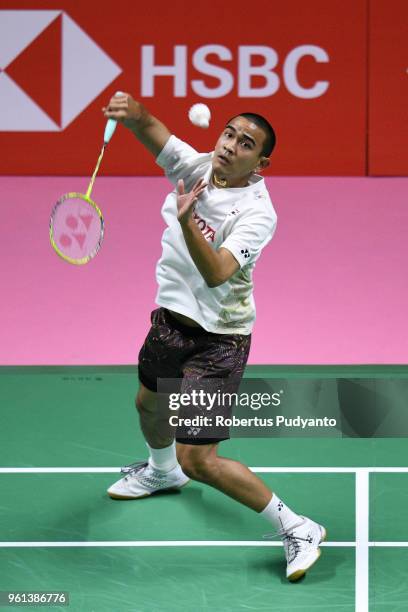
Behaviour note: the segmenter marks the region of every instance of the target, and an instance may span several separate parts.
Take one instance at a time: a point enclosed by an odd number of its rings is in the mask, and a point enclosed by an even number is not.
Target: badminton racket
[[[67,193],[60,197],[52,209],[49,226],[50,241],[54,250],[63,260],[75,265],[82,265],[88,263],[98,252],[101,247],[104,235],[104,221],[102,213],[99,207],[91,198],[94,183],[107,145],[112,137],[118,122],[110,117],[105,126],[103,145],[95,168],[87,190],[85,194],[74,192]],[[114,95],[123,95],[121,91]]]

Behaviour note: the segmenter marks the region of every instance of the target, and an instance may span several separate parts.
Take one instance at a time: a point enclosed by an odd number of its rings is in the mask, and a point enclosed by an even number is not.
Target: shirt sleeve
[[[184,178],[189,175],[196,164],[204,154],[199,153],[192,147],[172,134],[156,159],[156,163],[164,169],[166,175],[172,183],[176,185],[178,180]]]
[[[229,235],[220,246],[229,250],[238,262],[241,268],[256,261],[262,250],[269,242],[272,238],[276,228],[277,220],[276,215],[271,216],[264,212],[260,212],[255,215],[245,215],[237,221]]]

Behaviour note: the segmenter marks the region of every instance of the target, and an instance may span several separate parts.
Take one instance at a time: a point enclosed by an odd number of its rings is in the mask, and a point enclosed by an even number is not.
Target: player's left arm
[[[177,197],[178,217],[186,244],[190,254],[197,268],[204,279],[207,285],[211,288],[217,287],[227,281],[240,267],[238,262],[229,250],[222,247],[216,251],[212,249],[204,237],[192,216],[194,204],[201,192],[205,189],[206,185],[202,179],[197,182],[189,193],[184,194],[184,184],[182,180],[179,181],[177,187]]]

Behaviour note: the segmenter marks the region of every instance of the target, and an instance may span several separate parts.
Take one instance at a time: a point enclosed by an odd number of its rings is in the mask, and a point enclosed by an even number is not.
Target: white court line
[[[55,547],[195,547],[193,546],[202,547],[208,546],[213,547],[279,547],[283,546],[282,541],[269,541],[267,542],[259,541],[186,541],[181,541],[64,541],[60,542],[46,541],[10,541],[0,542],[0,548],[14,548]],[[408,547],[408,542],[369,542],[368,546],[373,548],[382,547],[396,547],[403,548]],[[343,542],[321,542],[320,547],[348,548],[356,547],[356,542],[345,541]]]
[[[369,600],[369,498],[369,469],[359,469],[356,473],[355,485],[356,525],[356,544],[355,563],[356,567],[355,578],[355,608],[356,612],[368,612]]]
[[[282,541],[207,541],[203,540],[195,541],[183,541],[74,541],[68,541],[54,542],[50,541],[26,542],[19,541],[13,542],[0,542],[0,548],[15,548],[54,547],[279,547],[283,546]],[[320,546],[331,547],[354,547],[356,542],[325,542]]]
[[[31,468],[27,467],[15,468],[9,467],[11,468],[0,468],[0,474],[17,473],[34,473],[32,474],[41,473],[115,473],[119,473],[121,468],[101,467],[89,467],[85,468],[77,467],[43,467]]]
[[[408,467],[314,467],[250,467],[249,469],[255,473],[359,473],[359,471],[367,471],[370,473],[408,473]],[[0,474],[16,473],[116,473],[120,472],[121,467],[1,467]]]
[[[378,542],[370,542],[369,545],[371,547],[408,547],[408,542],[382,542],[376,541]]]
[[[258,473],[274,473],[272,472],[280,473],[282,472],[295,473],[357,473],[361,470],[371,473],[408,473],[408,467],[252,467],[251,470]]]

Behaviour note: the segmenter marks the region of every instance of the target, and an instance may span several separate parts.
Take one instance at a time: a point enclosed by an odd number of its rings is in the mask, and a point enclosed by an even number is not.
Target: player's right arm
[[[107,106],[102,109],[106,118],[112,118],[124,124],[127,128],[131,130],[136,137],[156,158],[164,147],[171,135],[166,126],[155,117],[139,102],[133,99],[130,94],[125,93],[112,97]]]

